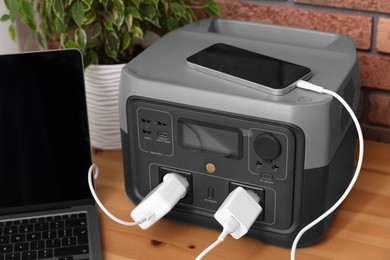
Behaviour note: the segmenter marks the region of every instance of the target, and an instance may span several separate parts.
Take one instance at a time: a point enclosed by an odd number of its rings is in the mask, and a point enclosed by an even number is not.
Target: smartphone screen
[[[301,79],[307,79],[311,77],[311,70],[306,67],[257,53],[222,43],[218,43],[202,50],[187,58],[187,63],[189,67],[218,77],[222,78],[250,87],[261,90],[274,95],[281,95],[286,93],[295,87],[295,82]]]

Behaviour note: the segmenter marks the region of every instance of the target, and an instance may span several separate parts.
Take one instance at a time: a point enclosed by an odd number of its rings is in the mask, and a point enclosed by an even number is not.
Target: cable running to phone
[[[343,194],[335,204],[320,216],[316,219],[303,228],[297,235],[292,245],[291,249],[290,260],[295,260],[295,254],[298,243],[303,234],[308,230],[324,219],[340,206],[341,204],[346,198],[352,189],[356,182],[361,170],[363,158],[364,150],[363,134],[358,120],[355,114],[351,108],[345,100],[339,95],[333,91],[329,90],[306,81],[301,80],[295,85],[299,88],[313,91],[319,93],[324,93],[330,95],[335,98],[343,105],[350,115],[355,125],[357,131],[359,142],[359,153],[358,160],[354,175],[349,185]]]

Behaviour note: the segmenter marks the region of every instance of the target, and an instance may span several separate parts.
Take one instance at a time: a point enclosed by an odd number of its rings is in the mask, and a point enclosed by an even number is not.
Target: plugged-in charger
[[[193,202],[193,198],[192,175],[190,172],[182,171],[177,169],[173,169],[162,167],[160,167],[159,170],[159,180],[160,184],[162,182],[165,175],[171,173],[179,174],[180,175],[186,178],[188,183],[189,183],[189,188],[188,186],[187,192],[184,198],[183,198],[179,201],[183,203],[192,204]]]
[[[237,240],[247,233],[250,228],[263,210],[259,203],[261,198],[256,193],[251,190],[246,190],[242,187],[238,187],[230,193],[214,215],[215,219],[223,226],[223,230],[218,239],[201,253],[196,259],[197,260],[201,259],[219,244],[230,234]]]
[[[238,239],[248,232],[248,231],[261,212],[262,208],[259,203],[260,199],[253,191],[247,191],[241,187],[237,187],[234,191],[230,193],[223,203],[217,211],[214,216],[217,221],[223,226],[231,216],[238,222],[237,228],[230,234],[236,239]]]
[[[262,208],[262,210],[260,214],[257,219],[257,220],[262,221],[264,221],[265,217],[265,191],[263,188],[259,187],[236,182],[231,182],[229,185],[229,190],[230,192],[237,188],[237,187],[241,187],[245,189],[247,192],[251,191],[255,193],[260,199],[260,201],[258,202]]]
[[[147,229],[169,212],[177,203],[181,199],[186,196],[189,188],[189,181],[183,176],[176,173],[168,173],[164,175],[162,182],[145,197],[131,213],[131,217],[135,220],[134,222],[124,221],[114,216],[106,209],[97,196],[92,181],[92,173],[95,180],[98,176],[99,172],[97,167],[94,163],[90,168],[88,174],[88,182],[90,190],[96,202],[105,214],[117,223],[128,226],[133,226],[138,225],[143,229]]]
[[[139,220],[145,219],[139,226],[143,229],[147,229],[165,215],[177,204],[180,199],[184,198],[188,190],[189,184],[186,178],[179,174],[175,173],[167,173],[163,178],[163,182],[161,183],[146,196],[131,213],[131,217],[136,221],[141,221]]]

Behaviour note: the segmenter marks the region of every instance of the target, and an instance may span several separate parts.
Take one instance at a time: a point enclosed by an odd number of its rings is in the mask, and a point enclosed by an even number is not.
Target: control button
[[[214,164],[212,163],[207,163],[205,166],[207,173],[213,174],[211,173],[214,173],[216,170],[216,168]]]
[[[254,149],[255,151],[262,159],[267,160],[272,160],[278,157],[281,151],[280,144],[278,140],[273,136],[269,134],[263,134],[259,136],[258,136],[254,142]]]

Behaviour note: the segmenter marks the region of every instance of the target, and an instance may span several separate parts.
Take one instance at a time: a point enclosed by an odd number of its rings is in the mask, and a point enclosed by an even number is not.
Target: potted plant
[[[54,43],[59,48],[77,48],[83,53],[84,61],[87,101],[92,145],[98,148],[109,149],[120,148],[119,121],[118,117],[117,98],[120,71],[123,66],[142,50],[139,43],[143,40],[145,33],[149,31],[162,35],[182,25],[197,20],[197,15],[202,14],[208,16],[219,16],[219,7],[214,0],[42,0],[38,1],[30,0],[4,0],[8,13],[0,14],[0,21],[5,22],[10,22],[8,33],[12,39],[16,39],[15,21],[18,18],[36,34],[40,45],[44,48],[49,44]],[[39,19],[35,19],[37,15]]]

